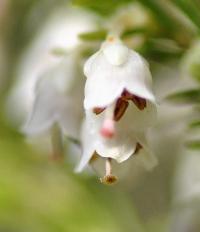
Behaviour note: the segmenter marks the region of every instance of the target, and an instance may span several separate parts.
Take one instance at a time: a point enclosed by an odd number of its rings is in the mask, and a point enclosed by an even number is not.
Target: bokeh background
[[[0,0],[0,164],[0,232],[42,232],[46,231],[73,232],[120,232],[124,231],[149,232],[166,231],[179,232],[200,232],[199,214],[200,210],[200,100],[200,0],[76,0],[72,1],[62,0]],[[149,173],[143,168],[134,165],[134,159],[130,159],[115,169],[119,174],[119,182],[113,186],[105,186],[100,183],[97,175],[90,170],[80,174],[74,174],[75,163],[79,160],[74,149],[67,150],[65,163],[54,162],[48,158],[48,147],[44,136],[39,138],[28,138],[21,132],[21,128],[27,116],[32,100],[32,89],[39,72],[54,63],[56,59],[60,59],[78,45],[85,49],[82,55],[84,59],[97,50],[109,30],[118,27],[122,30],[122,38],[127,45],[141,53],[149,62],[153,77],[155,94],[158,100],[158,118],[155,126],[150,133],[150,138],[152,149],[158,158],[160,164]],[[66,147],[70,146],[66,141]]]

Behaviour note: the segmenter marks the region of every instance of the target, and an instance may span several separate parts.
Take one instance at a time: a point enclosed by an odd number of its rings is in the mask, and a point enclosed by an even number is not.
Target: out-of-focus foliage
[[[191,89],[193,90],[188,90],[181,92],[175,93],[169,96],[169,100],[170,99],[176,102],[185,103],[199,103],[200,101],[200,89]]]
[[[72,0],[72,4],[80,6],[85,8],[88,9],[92,10],[98,13],[99,14],[104,15],[108,15],[113,14],[115,10],[121,6],[130,2],[132,1],[130,0],[117,0],[103,1],[103,2],[100,0],[92,1],[94,0]]]

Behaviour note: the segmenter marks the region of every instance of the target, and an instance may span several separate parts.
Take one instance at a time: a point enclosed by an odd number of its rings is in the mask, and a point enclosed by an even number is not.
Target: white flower
[[[31,135],[36,135],[47,131],[53,127],[56,123],[60,127],[61,131],[68,136],[74,138],[79,138],[79,128],[81,120],[83,114],[83,110],[81,106],[81,102],[83,94],[83,79],[77,71],[78,66],[77,63],[77,57],[70,55],[64,59],[61,63],[50,69],[45,72],[38,80],[35,90],[35,98],[32,110],[29,115],[27,122],[23,129],[26,134]]]
[[[56,8],[51,11],[47,20],[41,23],[41,28],[35,36],[29,47],[24,52],[16,65],[15,76],[15,82],[8,97],[6,109],[7,111],[7,116],[10,122],[17,126],[22,124],[32,108],[35,97],[35,93],[34,93],[36,82],[47,70],[52,68],[59,64],[63,59],[63,54],[59,54],[55,55],[55,51],[59,52],[70,53],[79,46],[83,46],[81,41],[77,35],[86,31],[95,30],[96,26],[96,20],[95,16],[80,9],[76,9],[68,6],[65,8]],[[19,110],[12,110],[16,108]]]
[[[86,121],[83,130],[82,141],[83,139],[83,157],[77,170],[81,171],[90,160],[94,154],[98,154],[99,156],[108,158],[109,160],[114,159],[118,162],[122,162],[129,158],[133,153],[138,153],[141,148],[148,151],[145,135],[147,128],[151,126],[155,119],[156,115],[156,107],[155,98],[152,91],[152,80],[148,65],[140,55],[126,47],[117,37],[109,36],[106,42],[103,43],[99,51],[89,58],[84,67],[84,73],[87,77],[85,89],[85,96],[84,105],[86,112]],[[153,164],[157,163],[153,157]],[[129,104],[131,102],[134,104]],[[109,172],[107,172],[109,177]]]

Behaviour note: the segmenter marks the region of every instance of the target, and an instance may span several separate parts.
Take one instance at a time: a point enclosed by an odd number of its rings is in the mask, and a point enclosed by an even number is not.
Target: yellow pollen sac
[[[101,183],[108,185],[111,185],[116,183],[117,181],[117,177],[113,175],[107,175],[102,178],[100,178]]]
[[[104,177],[102,178],[100,178],[101,183],[108,185],[112,185],[112,184],[116,183],[117,179],[117,177],[113,175],[112,174],[112,168],[111,163],[112,159],[111,158],[107,158],[105,164],[106,173]]]

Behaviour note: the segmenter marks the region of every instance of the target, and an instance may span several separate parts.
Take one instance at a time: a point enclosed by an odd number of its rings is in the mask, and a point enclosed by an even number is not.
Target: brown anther
[[[124,90],[121,96],[123,100],[132,100],[132,99],[134,95],[130,93],[126,90]]]
[[[120,97],[117,101],[114,112],[114,119],[115,121],[119,121],[124,114],[129,104],[128,101],[126,101],[121,98]]]
[[[133,95],[133,98],[131,99],[133,103],[137,106],[139,110],[144,110],[145,107],[146,109],[147,104],[145,99],[138,97]]]
[[[122,99],[128,101],[126,100],[130,100],[139,108],[137,109],[143,110],[146,106],[146,100],[140,97],[136,96],[133,94],[132,94],[125,89],[122,94],[121,97]]]
[[[89,161],[90,164],[97,160],[99,157],[98,153],[95,151]]]
[[[108,185],[111,185],[117,182],[117,177],[113,175],[107,175],[102,178],[100,178],[101,183]]]
[[[138,144],[137,142],[136,147],[134,154],[138,154],[139,152],[143,147],[139,142]]]
[[[102,107],[96,107],[93,109],[93,113],[95,113],[97,115],[101,113],[105,110],[105,107],[100,108]]]

